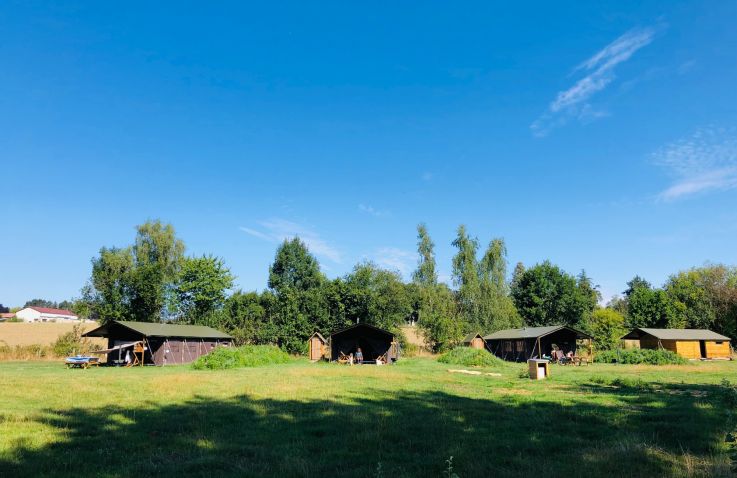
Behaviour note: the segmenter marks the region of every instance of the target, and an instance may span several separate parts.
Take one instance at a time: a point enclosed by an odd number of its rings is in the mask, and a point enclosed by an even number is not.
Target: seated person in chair
[[[357,364],[362,364],[363,362],[363,354],[361,348],[359,347],[356,352],[356,360]]]

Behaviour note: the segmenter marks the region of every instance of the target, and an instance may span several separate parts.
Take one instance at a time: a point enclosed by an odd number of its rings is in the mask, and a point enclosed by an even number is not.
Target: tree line
[[[471,236],[461,224],[451,245],[457,250],[452,260],[452,287],[439,281],[433,242],[424,223],[417,226],[418,263],[410,281],[404,281],[399,272],[383,269],[369,261],[357,263],[349,274],[331,280],[321,272],[319,262],[298,237],[285,240],[278,247],[269,271],[267,287],[264,291],[232,291],[235,278],[222,259],[212,255],[186,256],[184,245],[171,225],[153,220],[137,227],[133,243],[126,247],[103,247],[92,261],[92,274],[74,310],[104,323],[111,320],[162,321],[207,325],[229,332],[241,344],[277,344],[289,352],[305,352],[307,338],[315,331],[325,333],[360,322],[391,330],[401,336],[400,326],[412,322],[422,329],[430,348],[438,352],[458,344],[468,332],[490,333],[504,328],[566,324],[591,332],[599,349],[615,348],[627,327],[709,328],[734,338],[737,333],[737,269],[721,265],[709,265],[672,275],[663,288],[655,288],[640,277],[633,278],[623,296],[600,308],[601,292],[583,270],[575,277],[547,260],[526,269],[520,262],[508,278],[507,248],[503,238],[492,238],[482,251],[478,238]]]

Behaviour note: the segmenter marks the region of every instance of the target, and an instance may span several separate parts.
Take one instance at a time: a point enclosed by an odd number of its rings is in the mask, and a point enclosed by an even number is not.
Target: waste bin
[[[529,377],[534,380],[539,380],[544,379],[550,376],[549,361],[544,359],[528,359],[529,371]]]

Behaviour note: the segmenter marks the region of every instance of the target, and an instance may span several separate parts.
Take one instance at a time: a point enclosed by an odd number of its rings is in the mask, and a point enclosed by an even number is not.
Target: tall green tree
[[[437,282],[436,264],[434,250],[434,244],[430,237],[425,224],[422,223],[417,226],[417,245],[419,257],[418,267],[413,275],[413,281],[418,284],[425,286],[434,286]]]
[[[100,249],[99,256],[92,260],[92,272],[90,282],[82,291],[83,300],[89,305],[92,318],[96,319],[103,324],[115,320],[130,320],[133,315],[131,309],[131,301],[134,266],[133,254],[130,248],[104,248]]]
[[[299,291],[304,291],[321,285],[325,279],[319,268],[319,264],[317,260],[309,251],[306,244],[296,237],[282,243],[277,250],[275,259],[269,270],[268,286],[279,294],[284,292],[288,289]]]
[[[620,343],[622,337],[626,332],[624,316],[615,310],[608,308],[600,308],[593,311],[582,323],[582,328],[593,336],[595,347],[599,350],[608,350],[617,348]]]
[[[320,271],[318,261],[309,251],[307,247],[298,237],[282,242],[277,250],[273,264],[270,266],[268,284],[273,293],[273,298],[268,302],[269,318],[267,330],[277,344],[291,352],[303,352],[309,335],[316,331],[320,323],[325,321],[324,317],[327,313],[328,303],[322,296],[321,292],[327,281]]]
[[[355,266],[352,272],[345,277],[346,293],[344,300],[347,315],[353,323],[366,323],[390,330],[395,330],[409,318],[413,311],[412,298],[407,287],[397,272],[381,269],[371,262],[364,262]]]
[[[137,232],[132,251],[134,263],[131,284],[132,293],[131,300],[131,312],[135,320],[147,322],[159,322],[167,313],[166,308],[171,302],[173,287],[178,275],[184,255],[185,245],[176,235],[174,228],[171,224],[164,224],[159,220],[152,220],[136,227]]]
[[[179,309],[179,316],[181,320],[190,323],[208,323],[211,315],[222,308],[226,298],[226,293],[233,285],[234,278],[230,271],[225,265],[222,259],[212,256],[204,255],[200,257],[188,257],[183,259],[174,291]]]
[[[592,302],[585,289],[580,288],[576,278],[564,272],[557,266],[546,261],[525,271],[513,288],[512,295],[516,306],[526,325],[534,326],[557,325],[561,324],[575,326],[589,315],[595,306]]]
[[[480,293],[480,283],[477,260],[477,253],[479,245],[478,240],[469,236],[464,225],[460,225],[457,230],[457,236],[451,244],[458,249],[452,261],[452,271],[453,283],[459,289],[457,293],[460,317],[466,323],[473,324],[478,322],[479,315],[478,304]]]
[[[441,352],[450,348],[459,343],[463,336],[463,326],[459,316],[456,299],[452,290],[445,284],[440,283],[433,286],[421,287],[417,289],[417,301],[415,306],[418,314],[418,325],[422,330],[429,348],[437,352]]]
[[[651,288],[641,285],[632,289],[627,299],[628,305],[627,312],[627,326],[632,327],[677,328],[685,328],[684,308],[683,304],[673,300],[664,290]]]
[[[689,328],[700,328],[711,329],[734,338],[737,331],[737,269],[718,264],[703,266],[680,272],[671,276],[665,285],[664,289],[669,299],[675,303],[677,308],[683,311],[682,322]]]
[[[469,330],[487,333],[502,329],[520,326],[521,321],[509,293],[509,287],[506,281],[507,261],[507,250],[503,239],[497,238],[491,241],[484,255],[479,263],[479,277],[480,281],[478,303],[477,307],[479,312],[476,322],[470,325]]]
[[[268,338],[260,336],[264,330],[268,312],[264,304],[262,296],[256,292],[243,292],[239,290],[226,299],[222,313],[218,325],[223,329],[228,331],[234,338],[238,345],[249,344],[269,343]]]

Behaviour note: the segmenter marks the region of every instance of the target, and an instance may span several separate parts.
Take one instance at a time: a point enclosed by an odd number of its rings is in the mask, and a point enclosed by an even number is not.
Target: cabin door
[[[311,360],[319,360],[321,357],[321,345],[319,339],[315,338],[311,339]]]
[[[706,345],[705,341],[704,340],[700,340],[702,341],[699,341],[700,349],[700,355],[702,359],[703,359],[707,358]]]

